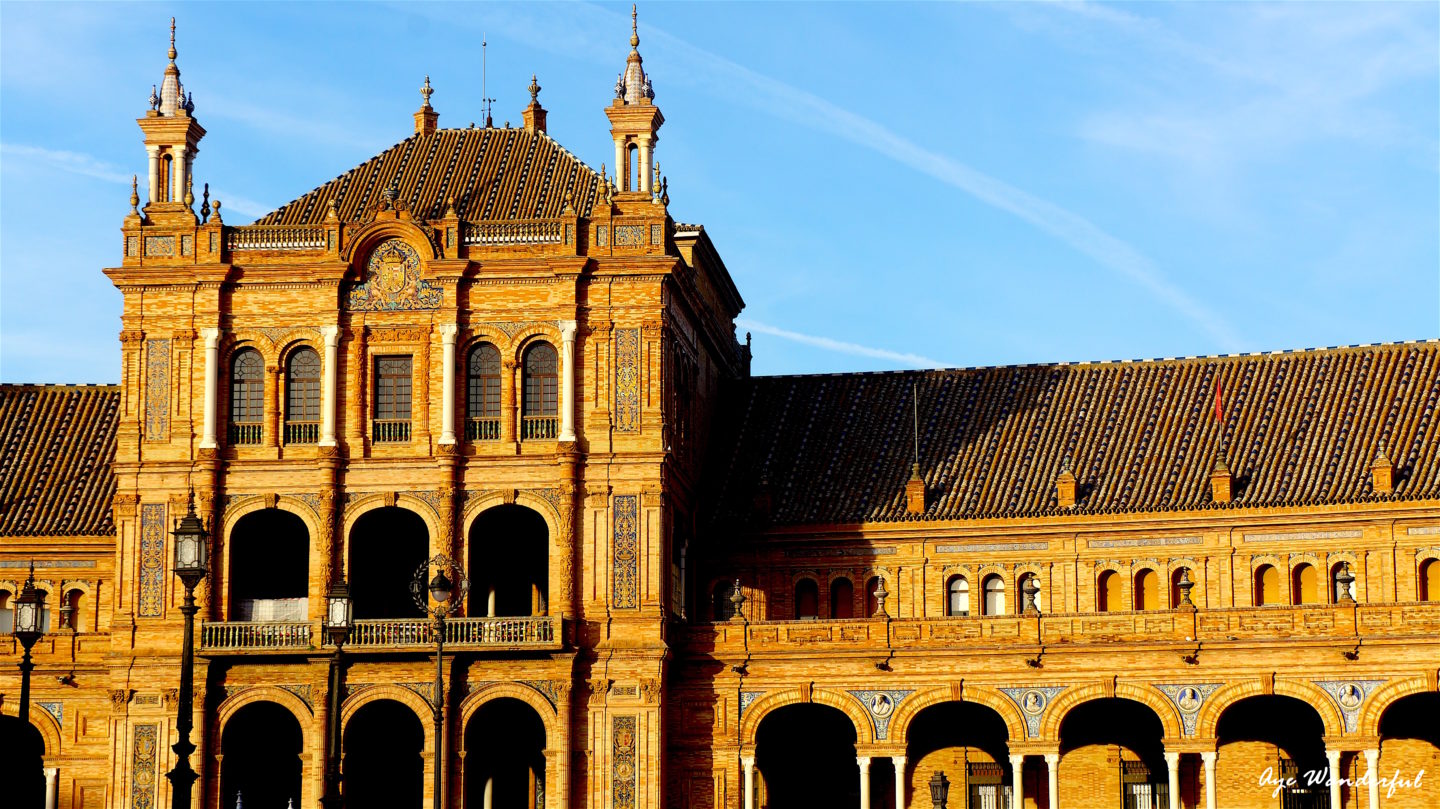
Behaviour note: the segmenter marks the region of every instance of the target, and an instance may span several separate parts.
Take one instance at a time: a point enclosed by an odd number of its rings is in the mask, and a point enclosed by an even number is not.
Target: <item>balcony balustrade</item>
[[[467,418],[465,426],[465,438],[469,441],[498,441],[500,437],[500,420],[496,418]]]
[[[285,423],[284,432],[285,443],[289,445],[302,444],[318,444],[320,426],[320,422],[311,422],[291,421]]]
[[[227,229],[227,246],[232,251],[260,250],[279,251],[300,251],[323,250],[327,248],[326,229],[322,227],[249,225]]]
[[[449,618],[445,623],[445,644],[447,649],[523,648],[554,649],[560,647],[559,618],[550,616],[481,618]],[[318,645],[311,640],[323,637],[319,622],[206,622],[201,629],[201,650],[214,653],[301,650],[314,650]],[[433,648],[435,641],[434,622],[428,618],[368,619],[355,621],[346,648],[365,651],[408,650]]]
[[[524,416],[522,420],[522,440],[555,440],[558,435],[558,416]]]
[[[257,445],[261,443],[262,437],[262,424],[258,422],[230,422],[228,430],[228,440],[231,445]]]
[[[411,438],[411,424],[408,420],[374,420],[373,425],[373,440],[377,443],[400,443],[409,442]]]

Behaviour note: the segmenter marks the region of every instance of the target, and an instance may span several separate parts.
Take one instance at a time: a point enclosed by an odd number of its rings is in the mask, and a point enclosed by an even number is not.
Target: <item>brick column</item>
[[[516,373],[518,365],[513,359],[504,359],[502,363],[501,386],[501,442],[515,442],[518,436],[519,418],[516,389]]]
[[[200,445],[200,449],[215,449],[217,445],[218,347],[220,334],[220,328],[204,328],[200,330],[205,342],[204,394],[202,439]]]
[[[576,440],[574,425],[575,421],[574,415],[576,399],[575,393],[574,354],[577,322],[573,320],[563,320],[558,322],[562,339],[560,356],[562,373],[559,404],[560,418],[558,441],[565,442],[572,442]]]
[[[321,418],[321,433],[319,442],[320,446],[336,446],[336,438],[337,381],[339,361],[338,347],[340,330],[338,325],[323,326],[320,331],[324,341]]]
[[[441,433],[439,444],[452,444],[456,443],[454,411],[455,397],[455,355],[458,326],[452,322],[438,326],[442,339],[442,382]]]

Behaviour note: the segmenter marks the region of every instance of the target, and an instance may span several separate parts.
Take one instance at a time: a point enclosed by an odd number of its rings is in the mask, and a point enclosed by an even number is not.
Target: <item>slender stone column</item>
[[[1340,782],[1340,762],[1342,751],[1327,748],[1326,753],[1328,768],[1328,783],[1331,807],[1341,808]]]
[[[641,138],[637,152],[640,164],[638,181],[639,185],[636,190],[651,194],[652,190],[651,168],[652,164],[652,143],[649,138]]]
[[[518,363],[510,359],[502,359],[501,388],[501,441],[509,443],[518,440],[521,414],[518,400],[516,379]]]
[[[1049,809],[1058,809],[1058,766],[1060,758],[1060,753],[1046,753],[1044,757],[1047,767],[1047,781],[1048,803]]]
[[[870,809],[870,768],[871,758],[868,756],[857,756],[857,761],[859,770],[860,809]]]
[[[1180,783],[1179,779],[1180,761],[1180,752],[1166,752],[1163,754],[1166,762],[1168,774],[1168,803],[1169,809],[1180,809]]]
[[[185,192],[187,148],[182,145],[177,147],[172,157],[172,183],[170,200],[176,202],[182,202]]]
[[[161,201],[160,161],[159,146],[147,146],[149,172],[148,177],[148,199],[147,204]]]
[[[744,771],[744,791],[745,809],[755,809],[755,796],[754,773],[755,761],[754,756],[742,756],[741,760]]]
[[[577,328],[577,322],[573,320],[558,321],[562,339],[561,354],[561,366],[562,375],[560,393],[560,420],[558,440],[562,442],[572,442],[576,440],[574,425],[575,397],[574,351]]]
[[[455,368],[456,340],[458,329],[457,324],[448,323],[438,326],[442,339],[442,403],[441,412],[442,416],[440,444],[452,444],[456,442],[454,411],[455,397]]]
[[[905,800],[905,786],[906,756],[903,755],[891,756],[895,774],[895,809],[906,809]]]
[[[1204,770],[1206,801],[1206,809],[1217,809],[1216,788],[1216,760],[1217,754],[1214,750],[1201,753]]]
[[[1378,782],[1378,763],[1379,749],[1365,749],[1364,754],[1367,765],[1369,804],[1370,809],[1379,809],[1380,805]]]
[[[616,186],[617,190],[622,191],[633,190],[628,188],[630,173],[626,165],[627,151],[624,141],[617,139],[615,143],[615,160],[614,169],[617,181]]]
[[[204,397],[203,410],[203,422],[202,439],[200,445],[200,449],[213,449],[217,447],[218,351],[220,328],[201,328],[201,333],[205,341]]]
[[[1012,768],[1012,794],[1011,809],[1023,809],[1024,805],[1023,796],[1023,775],[1024,755],[1012,755],[1008,757]]]
[[[44,771],[46,785],[45,792],[45,805],[46,809],[57,809],[58,805],[58,768],[54,767],[46,767]]]
[[[319,442],[320,446],[336,446],[336,425],[338,358],[338,348],[340,329],[338,325],[322,326],[320,332],[324,340],[321,419],[321,433]]]

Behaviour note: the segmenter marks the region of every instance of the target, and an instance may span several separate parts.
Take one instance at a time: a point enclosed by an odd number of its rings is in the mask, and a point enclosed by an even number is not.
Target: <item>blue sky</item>
[[[755,332],[756,373],[799,373],[1211,354],[1437,337],[1440,321],[1440,4],[1399,4],[700,4],[648,3],[640,7],[641,50],[666,122],[657,151],[678,221],[704,222],[747,302],[740,329]],[[120,297],[100,270],[118,262],[131,174],[146,171],[137,118],[165,66],[169,16],[179,17],[178,61],[206,135],[196,162],[196,183],[209,182],[231,224],[246,223],[408,136],[423,76],[430,75],[442,127],[481,121],[481,36],[487,37],[495,123],[519,122],[531,73],[538,73],[552,136],[596,167],[613,154],[603,110],[628,50],[628,4],[0,4],[0,381],[116,382]]]

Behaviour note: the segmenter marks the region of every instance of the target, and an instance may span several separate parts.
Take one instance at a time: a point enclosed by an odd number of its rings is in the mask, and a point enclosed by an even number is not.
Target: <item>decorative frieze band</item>
[[[1359,538],[1363,536],[1363,532],[1358,529],[1346,529],[1348,530],[1324,531],[1311,531],[1293,532],[1244,534],[1243,541],[1247,543],[1256,542],[1273,542],[1320,539],[1346,539]]]
[[[1424,526],[1422,527],[1411,527],[1407,528],[1407,535],[1435,535],[1440,534],[1440,526]]]
[[[971,543],[940,545],[935,548],[937,553],[992,552],[1040,550],[1048,550],[1049,545],[1048,541],[1039,541],[1037,542],[1007,543]]]
[[[865,556],[895,555],[898,550],[894,547],[873,547],[869,548],[806,549],[785,550],[784,557],[793,558]]]
[[[1089,548],[1121,548],[1132,547],[1193,545],[1202,543],[1204,538],[1197,536],[1185,536],[1183,537],[1164,537],[1137,539],[1103,540],[1091,540],[1087,543]]]
[[[35,560],[34,565],[37,569],[58,568],[96,568],[96,560]],[[28,568],[32,562],[28,560],[0,560],[0,568]]]

